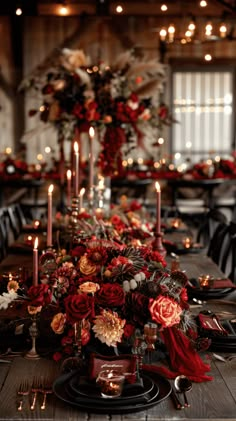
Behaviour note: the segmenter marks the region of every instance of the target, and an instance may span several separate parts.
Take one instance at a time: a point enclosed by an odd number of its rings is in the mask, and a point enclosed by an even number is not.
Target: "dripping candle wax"
[[[50,247],[52,246],[52,193],[54,188],[53,184],[51,184],[48,189],[48,213],[47,230],[47,246]]]

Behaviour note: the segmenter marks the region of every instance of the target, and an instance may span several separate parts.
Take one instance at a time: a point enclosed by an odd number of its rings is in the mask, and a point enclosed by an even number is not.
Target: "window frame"
[[[194,59],[192,58],[188,59],[173,59],[169,61],[170,67],[170,98],[169,102],[172,115],[175,117],[174,113],[173,100],[173,87],[174,73],[179,72],[185,73],[194,72],[232,72],[232,93],[233,97],[232,102],[232,124],[231,131],[232,129],[231,144],[231,152],[236,150],[236,60],[226,59],[214,59],[209,63],[203,62],[203,60]],[[174,153],[174,145],[173,124],[170,128],[170,140],[169,151],[172,157]],[[202,150],[194,151],[193,149],[192,154],[193,157],[197,154],[201,155],[202,154],[206,155],[206,152]],[[186,158],[188,154],[187,153],[186,149],[179,152]],[[221,152],[216,150],[216,154]]]

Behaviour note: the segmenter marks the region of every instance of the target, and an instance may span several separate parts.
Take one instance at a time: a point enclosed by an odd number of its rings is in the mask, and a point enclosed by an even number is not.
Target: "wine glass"
[[[158,333],[157,325],[153,323],[150,322],[144,325],[144,338],[146,342],[147,346],[148,363],[151,363],[152,361],[153,350],[154,352],[155,350],[155,345],[157,338],[157,331]]]

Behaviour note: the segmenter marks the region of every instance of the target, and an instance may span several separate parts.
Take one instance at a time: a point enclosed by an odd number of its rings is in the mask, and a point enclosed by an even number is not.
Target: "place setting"
[[[143,411],[159,403],[168,397],[172,390],[170,382],[164,377],[160,375],[150,376],[148,372],[144,370],[137,371],[137,367],[133,365],[134,356],[126,355],[116,357],[96,356],[92,355],[89,364],[89,370],[75,370],[64,373],[56,379],[53,385],[53,391],[58,398],[63,401],[82,410],[100,413],[120,414]],[[96,369],[91,371],[91,367],[94,366],[94,360],[99,361]],[[135,371],[127,372],[126,370],[130,368]]]
[[[217,278],[210,274],[206,273],[207,274],[200,274],[198,278],[190,278],[188,281],[187,287],[189,299],[204,300],[218,299],[226,297],[230,293],[235,290],[236,286],[230,279],[226,278]]]

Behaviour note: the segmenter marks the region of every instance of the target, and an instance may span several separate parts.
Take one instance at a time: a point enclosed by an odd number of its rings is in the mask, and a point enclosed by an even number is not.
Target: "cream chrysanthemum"
[[[103,309],[100,315],[98,315],[95,319],[93,328],[92,328],[95,333],[95,336],[103,343],[109,346],[116,346],[117,342],[121,342],[122,335],[124,330],[123,330],[126,320],[121,320],[116,312],[108,311]]]

